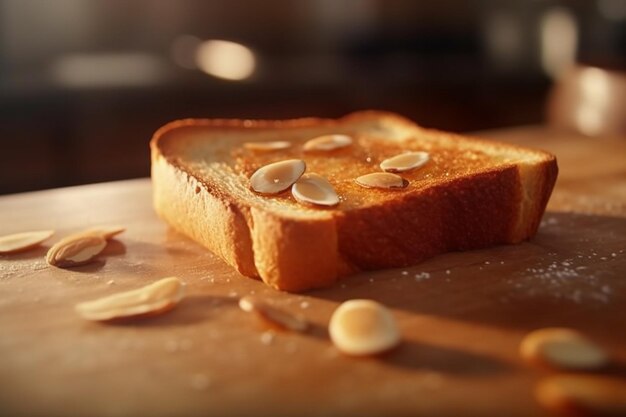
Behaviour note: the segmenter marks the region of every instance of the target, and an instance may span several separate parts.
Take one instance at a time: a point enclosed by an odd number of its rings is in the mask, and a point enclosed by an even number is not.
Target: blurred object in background
[[[550,98],[548,111],[550,124],[563,128],[569,128],[589,136],[604,135],[619,135],[626,136],[626,72],[622,72],[587,66],[571,67],[559,77]]]
[[[483,0],[479,1],[445,0],[431,2],[408,0],[268,0],[261,2],[250,0],[209,1],[193,0],[0,0],[0,194],[13,192],[149,175],[148,139],[159,126],[173,119],[188,117],[285,118],[307,116],[337,117],[358,109],[382,109],[399,112],[426,126],[455,131],[465,131],[543,122],[546,98],[553,80],[560,79],[578,62],[599,66],[619,66],[626,55],[626,0]]]

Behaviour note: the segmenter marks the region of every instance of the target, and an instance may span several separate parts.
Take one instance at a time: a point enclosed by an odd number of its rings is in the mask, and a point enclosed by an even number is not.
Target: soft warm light
[[[597,107],[604,107],[608,102],[611,91],[610,90],[610,82],[606,72],[598,68],[585,68],[580,77],[580,84],[581,92],[584,101],[592,104]]]
[[[121,53],[89,53],[64,55],[51,64],[50,71],[51,76],[55,82],[66,87],[76,88],[128,87],[152,85],[162,81],[164,74],[164,63],[158,57],[144,53]]]
[[[243,45],[234,42],[221,40],[208,40],[200,44],[196,51],[196,63],[201,70],[212,76],[229,80],[243,80],[249,78],[254,72],[256,65],[256,61],[255,56],[251,49]]]
[[[576,116],[576,122],[580,131],[588,135],[594,135],[600,133],[602,128],[610,96],[610,83],[607,74],[603,71],[597,68],[586,68],[580,76],[580,85],[581,105],[577,111]]]
[[[540,28],[541,50],[541,63],[544,70],[547,74],[555,78],[565,69],[573,65],[575,61],[578,38],[578,28],[574,16],[566,9],[558,7],[547,11],[541,20]]]

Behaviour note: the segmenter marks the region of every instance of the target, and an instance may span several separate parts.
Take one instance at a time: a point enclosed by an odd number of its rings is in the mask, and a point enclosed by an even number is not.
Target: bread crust
[[[362,111],[337,119],[306,118],[282,121],[213,119],[186,119],[167,124],[156,132],[151,141],[152,170],[154,207],[159,215],[174,228],[207,247],[244,275],[259,278],[276,289],[296,292],[331,285],[340,277],[362,270],[406,266],[444,252],[479,248],[502,243],[515,243],[529,238],[535,234],[555,182],[558,170],[555,157],[545,152],[477,139],[468,140],[457,135],[423,129],[403,117],[388,112]],[[178,156],[179,135],[186,130],[203,129],[245,133],[257,129],[281,130],[323,126],[331,127],[371,120],[382,120],[425,135],[435,135],[442,140],[462,140],[480,149],[533,154],[533,163],[502,165],[441,182],[382,204],[346,211],[336,210],[314,218],[297,218],[250,204],[224,191],[208,177],[196,172]]]

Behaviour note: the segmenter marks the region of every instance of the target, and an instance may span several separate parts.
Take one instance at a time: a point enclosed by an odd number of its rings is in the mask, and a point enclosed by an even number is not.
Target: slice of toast
[[[172,226],[208,248],[244,275],[259,278],[279,290],[298,291],[331,285],[340,277],[362,270],[407,266],[444,252],[480,248],[498,244],[519,242],[532,237],[535,233],[557,177],[556,157],[546,152],[425,129],[396,114],[364,110],[336,120],[309,118],[282,121],[189,119],[172,122],[157,131],[151,141],[152,173],[154,204],[157,213]],[[340,203],[332,207],[303,204],[294,199],[289,189],[276,195],[259,194],[250,188],[250,177],[261,166],[289,159],[304,159],[307,173],[316,173],[326,178],[338,193]],[[390,190],[362,187],[355,182],[356,177],[379,171],[381,161],[407,151],[425,151],[431,158],[423,167],[398,174],[409,182],[406,188]],[[329,134],[346,134],[354,140],[350,146],[325,152],[304,152],[303,145],[307,140]],[[251,149],[247,142],[289,141],[292,147],[263,152]]]

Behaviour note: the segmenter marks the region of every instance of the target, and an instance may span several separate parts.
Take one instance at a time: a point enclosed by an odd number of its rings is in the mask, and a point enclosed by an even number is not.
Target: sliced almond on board
[[[605,351],[578,331],[566,328],[544,328],[532,332],[525,336],[520,345],[520,355],[529,362],[546,365],[556,368],[568,370],[593,370],[602,368],[608,364],[609,358]]]
[[[79,315],[88,320],[103,321],[147,315],[153,315],[165,312],[173,308],[180,302],[184,295],[184,283],[176,277],[167,277],[143,287],[133,290],[115,294],[95,300],[78,304],[75,309]]]
[[[560,375],[544,379],[536,386],[535,396],[539,404],[550,411],[561,414],[578,415],[626,416],[626,381],[617,378],[581,375]]]
[[[54,234],[54,230],[45,230],[43,231],[32,231],[13,234],[2,236],[0,238],[0,254],[5,254],[14,253],[30,249],[38,245],[49,238]]]
[[[384,160],[380,163],[380,167],[383,171],[390,172],[403,172],[419,168],[428,162],[430,158],[428,153],[424,152],[408,152]]]
[[[264,152],[268,152],[287,149],[291,147],[293,143],[286,141],[272,141],[268,142],[247,142],[242,145],[248,150]]]
[[[77,266],[89,263],[104,249],[107,243],[105,238],[96,234],[87,234],[83,233],[68,236],[53,245],[49,250],[46,257],[46,261],[51,265],[62,268]]]
[[[271,306],[254,297],[246,296],[239,300],[239,307],[244,311],[257,314],[258,316],[267,321],[284,329],[301,332],[306,330],[308,327],[308,322],[303,317],[297,316]]]
[[[311,173],[309,174],[305,174],[293,184],[291,191],[294,198],[301,203],[307,203],[326,206],[333,206],[339,204],[339,198],[336,192],[330,183],[324,178],[317,174]]]
[[[119,234],[123,233],[127,228],[120,226],[96,226],[85,231],[86,234],[94,234],[102,236],[104,239],[109,240]]]
[[[250,178],[250,184],[252,189],[257,192],[263,194],[277,194],[291,187],[302,175],[307,167],[303,160],[293,159],[272,163],[264,166],[258,169]]]
[[[408,181],[398,175],[384,172],[377,172],[375,173],[367,174],[359,177],[355,180],[357,184],[366,188],[393,189],[400,189],[408,187]]]
[[[350,136],[341,134],[331,134],[329,135],[320,136],[309,140],[303,145],[303,151],[331,151],[349,146],[354,142]]]
[[[373,355],[387,351],[398,345],[401,339],[397,325],[391,311],[381,304],[371,300],[350,300],[341,304],[333,313],[329,325],[329,333],[332,341],[337,348],[344,353],[357,356],[368,355]]]

